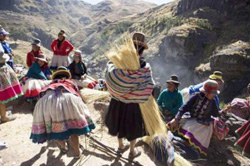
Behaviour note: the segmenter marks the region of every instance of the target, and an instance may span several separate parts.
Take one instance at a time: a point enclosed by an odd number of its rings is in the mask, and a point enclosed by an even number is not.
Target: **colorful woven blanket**
[[[147,63],[145,67],[137,70],[127,70],[117,69],[111,62],[110,64],[109,62],[107,71],[105,77],[108,90],[111,94],[113,98],[119,101],[121,101],[125,103],[142,103],[146,102],[152,93],[154,85],[151,73],[151,68],[149,64]]]

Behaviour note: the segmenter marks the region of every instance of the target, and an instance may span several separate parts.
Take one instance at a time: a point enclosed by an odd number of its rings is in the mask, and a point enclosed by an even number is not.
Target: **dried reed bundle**
[[[111,62],[118,68],[120,69],[135,70],[139,69],[140,67],[139,59],[131,37],[127,37],[124,41],[124,45],[118,46],[112,50],[106,55]],[[166,128],[164,123],[161,118],[159,108],[155,100],[151,95],[146,103],[140,104],[141,111],[142,115],[146,128],[146,130],[150,136],[154,136],[160,134],[166,134]]]
[[[95,101],[102,100],[106,99],[110,97],[110,94],[109,93],[105,91],[101,91],[87,88],[82,88],[84,89],[80,90],[80,93],[83,100],[87,103],[89,103]]]

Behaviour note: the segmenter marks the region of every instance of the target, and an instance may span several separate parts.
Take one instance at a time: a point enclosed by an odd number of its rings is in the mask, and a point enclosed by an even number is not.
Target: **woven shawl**
[[[149,64],[147,63],[145,67],[137,70],[130,70],[118,69],[111,63],[109,63],[108,66],[105,77],[108,90],[111,94],[113,98],[119,101],[121,101],[125,103],[142,103],[146,102],[152,93],[154,86],[152,77],[151,72],[151,68]]]

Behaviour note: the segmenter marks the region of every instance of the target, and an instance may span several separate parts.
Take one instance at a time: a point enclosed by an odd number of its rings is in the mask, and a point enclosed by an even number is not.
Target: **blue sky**
[[[165,3],[167,3],[172,1],[174,0],[143,0],[146,1],[151,2],[159,5]],[[93,4],[95,4],[103,0],[83,0],[86,2]]]

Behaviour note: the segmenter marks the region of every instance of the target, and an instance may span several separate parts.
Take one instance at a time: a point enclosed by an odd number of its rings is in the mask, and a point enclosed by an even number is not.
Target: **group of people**
[[[12,51],[6,39],[9,33],[0,26],[0,104],[1,122],[6,122],[13,119],[6,116],[6,103],[17,98],[25,93],[26,99],[36,99],[36,103],[33,114],[33,123],[30,137],[34,143],[41,143],[51,140],[57,140],[58,145],[62,153],[67,153],[66,140],[70,140],[69,143],[73,147],[76,159],[80,157],[79,140],[79,135],[88,133],[96,127],[86,106],[79,93],[79,88],[93,88],[97,81],[90,78],[87,74],[87,69],[80,50],[76,50],[74,54],[74,61],[70,63],[69,54],[74,48],[72,44],[66,40],[65,32],[62,29],[58,34],[58,39],[54,40],[51,45],[51,49],[54,54],[49,68],[46,56],[41,49],[41,41],[35,38],[32,44],[32,49],[27,55],[27,65],[29,69],[26,75],[22,80],[22,87],[13,69]],[[197,85],[188,87],[182,91],[178,90],[180,83],[177,75],[173,75],[166,81],[167,85],[167,89],[162,91],[157,100],[163,119],[167,121],[167,125],[171,131],[185,139],[201,153],[206,154],[213,132],[213,127],[214,117],[222,116],[226,114],[230,108],[230,105],[221,110],[219,105],[218,90],[220,85],[224,83],[221,72],[215,71],[207,80]],[[117,85],[113,84],[108,88],[112,95],[105,122],[110,134],[118,137],[118,147],[117,152],[121,154],[130,149],[129,157],[134,158],[139,156],[141,152],[135,148],[136,139],[147,135],[147,133],[139,104],[139,99],[144,95],[140,93],[145,91],[141,88],[148,87],[147,92],[152,92],[151,84],[153,83],[152,79],[151,70],[143,56],[144,51],[148,48],[144,34],[140,33],[135,33],[132,38],[140,66],[138,70],[131,72],[123,70],[116,72],[116,67],[109,63],[105,78],[113,78],[109,76],[113,74],[115,79],[119,79],[121,84]],[[249,138],[250,128],[249,120],[244,126],[236,131],[241,137],[237,145],[243,148],[244,154],[249,156],[250,142]],[[128,94],[122,89],[131,88],[133,84],[139,85],[138,94],[132,92]],[[115,97],[117,93],[127,100],[122,101]],[[131,143],[129,144],[122,142],[125,137]],[[120,81],[120,77],[126,78]],[[134,99],[129,101],[130,97]],[[115,89],[119,91],[111,91]]]

